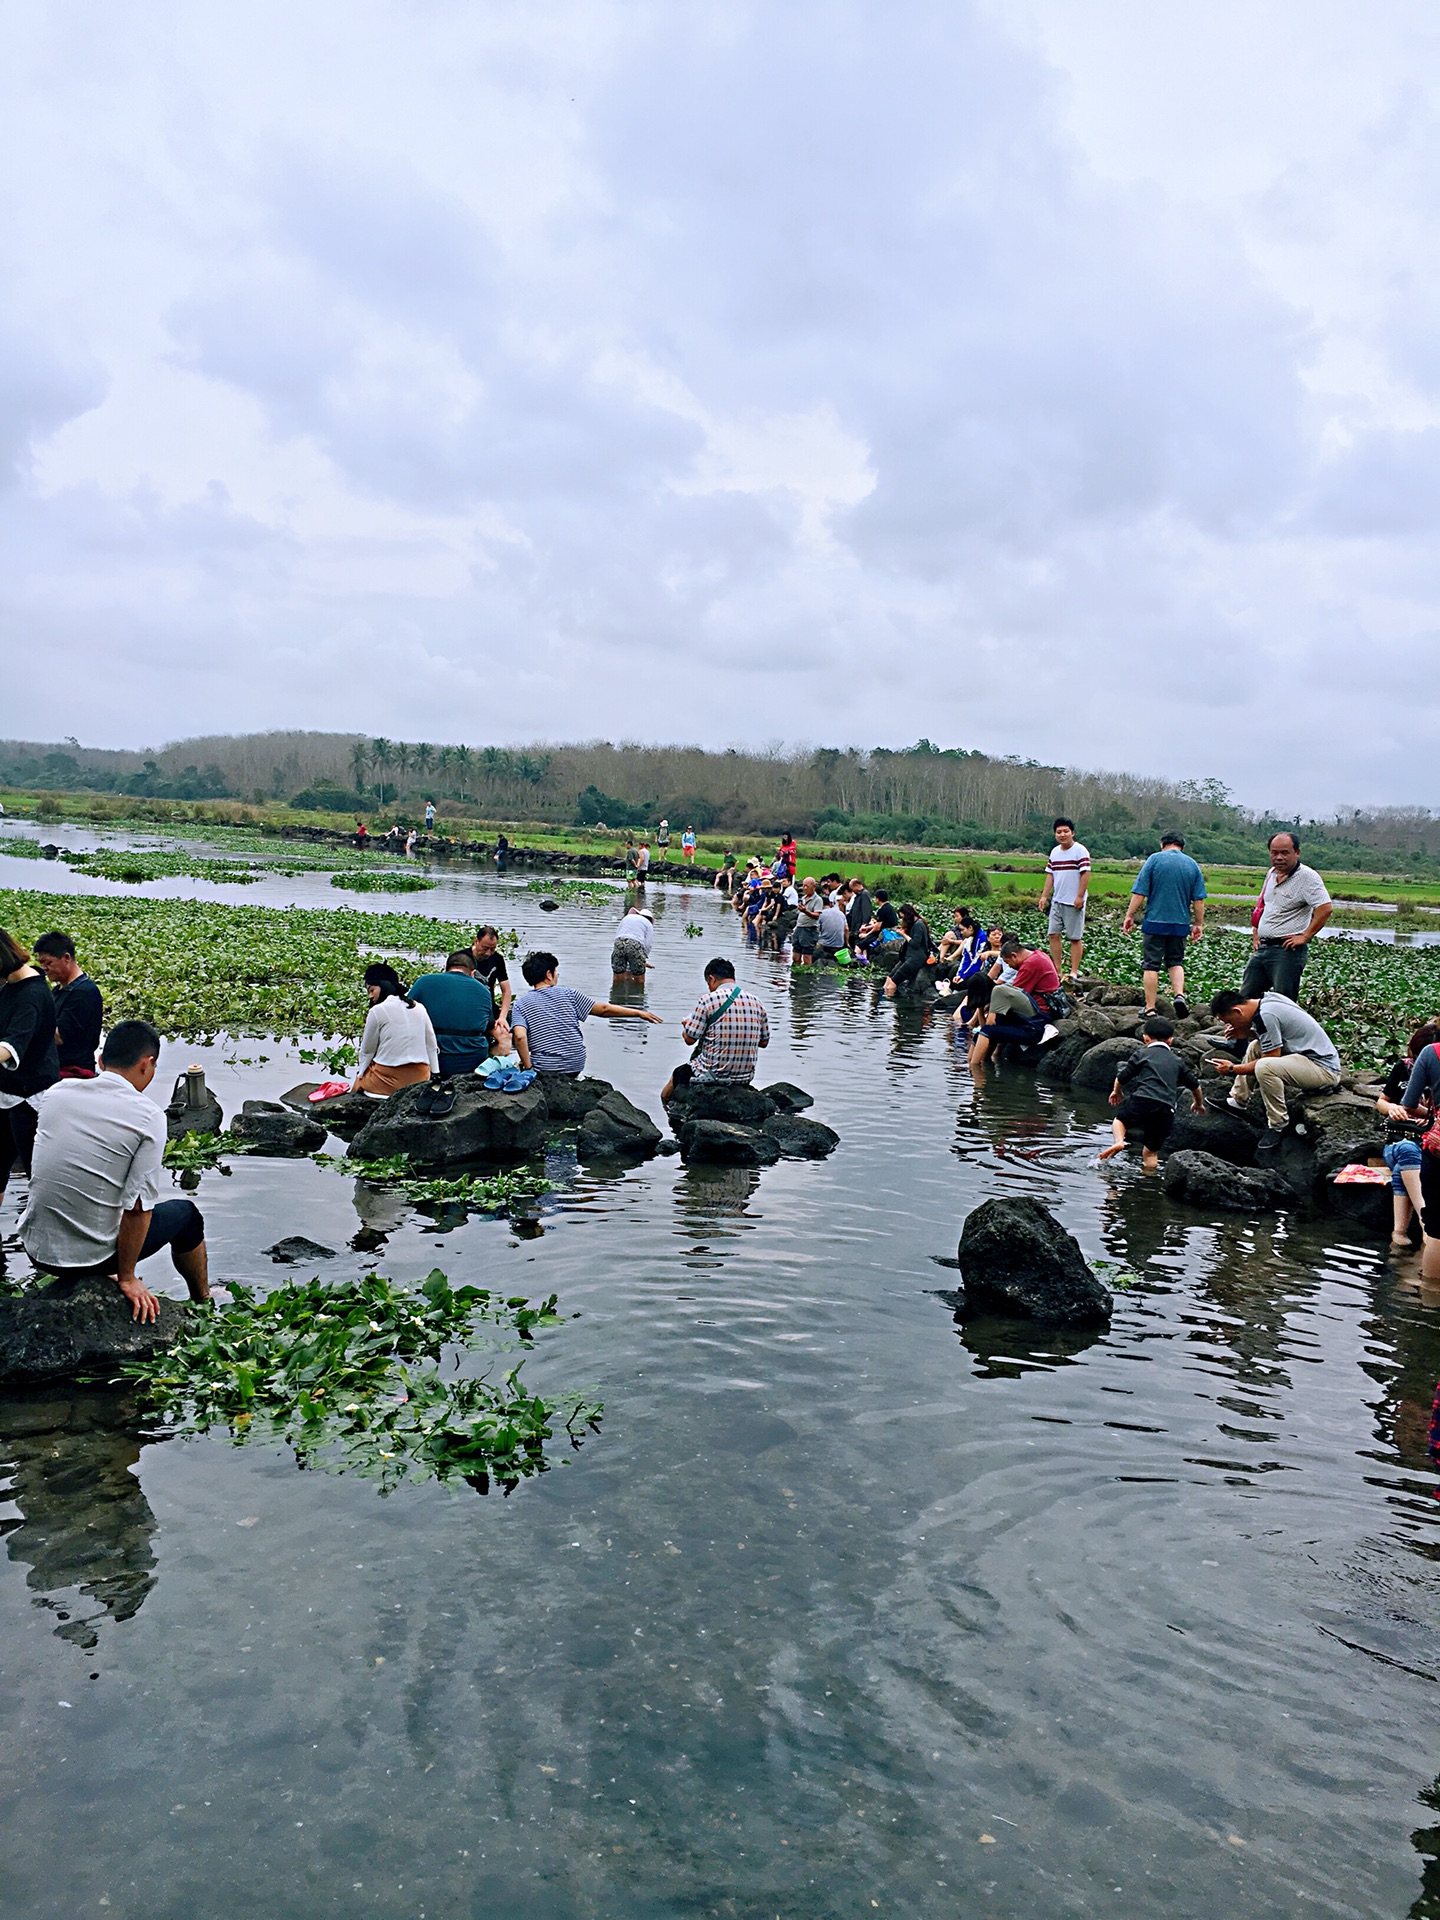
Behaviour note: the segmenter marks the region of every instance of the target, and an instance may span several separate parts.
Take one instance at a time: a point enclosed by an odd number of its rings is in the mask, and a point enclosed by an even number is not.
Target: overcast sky
[[[1436,798],[1440,469],[1439,12],[1431,0],[1011,0],[1011,4],[442,0],[117,5],[31,1],[0,18],[0,733],[119,746],[264,726],[339,727],[468,744],[586,737],[904,745],[917,737],[1070,763],[1227,780],[1245,802],[1285,810]]]

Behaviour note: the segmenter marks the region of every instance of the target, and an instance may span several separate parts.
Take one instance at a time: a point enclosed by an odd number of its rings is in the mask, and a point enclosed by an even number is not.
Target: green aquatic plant
[[[39,859],[46,857],[39,841],[19,836],[0,836],[0,854],[12,857]]]
[[[149,849],[126,849],[106,847],[82,852],[62,851],[59,857],[77,871],[100,878],[136,884],[172,877],[196,878],[227,884],[249,885],[256,882],[261,876],[252,864],[241,861],[207,858],[196,854]]]
[[[224,1157],[246,1152],[245,1146],[227,1131],[217,1134],[192,1131],[166,1141],[162,1162],[166,1168],[177,1171],[203,1171],[216,1168]]]
[[[414,873],[385,871],[369,873],[335,872],[330,877],[330,887],[358,893],[410,893],[434,889],[437,882]]]
[[[1105,1286],[1113,1291],[1126,1291],[1139,1284],[1140,1276],[1119,1262],[1104,1258],[1094,1258],[1088,1263]]]
[[[703,937],[705,930],[704,926],[691,922],[687,922],[683,930],[686,938],[691,939]]]
[[[451,1178],[433,1177],[417,1172],[412,1162],[403,1153],[368,1161],[317,1153],[316,1162],[376,1185],[402,1191],[416,1206],[465,1205],[470,1211],[500,1213],[531,1201],[552,1190],[554,1183],[541,1173],[524,1168],[487,1175],[462,1175]]]
[[[537,1331],[562,1324],[555,1295],[537,1303],[470,1285],[452,1288],[444,1272],[433,1270],[417,1293],[377,1274],[333,1285],[317,1279],[281,1285],[263,1297],[236,1283],[230,1301],[190,1310],[178,1342],[123,1369],[163,1425],[172,1432],[204,1433],[226,1428],[237,1444],[254,1441],[288,1444],[300,1465],[369,1475],[387,1490],[406,1479],[466,1480],[484,1488],[492,1477],[506,1488],[548,1468],[544,1445],[561,1430],[578,1446],[584,1428],[597,1429],[603,1408],[576,1396],[549,1400],[522,1387],[519,1362],[493,1379],[486,1375],[441,1377],[446,1349],[529,1347]],[[500,1330],[498,1346],[485,1329]]]
[[[624,894],[623,884],[589,879],[569,879],[554,881],[538,877],[527,882],[528,890],[561,900],[616,900]]]

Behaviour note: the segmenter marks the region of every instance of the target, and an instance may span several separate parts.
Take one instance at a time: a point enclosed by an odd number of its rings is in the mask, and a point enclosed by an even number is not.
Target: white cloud
[[[231,727],[308,723],[493,740],[589,734],[947,742],[1181,775],[1219,773],[1252,801],[1320,808],[1341,798],[1418,798],[1437,705],[1424,670],[1436,617],[1432,528],[1440,496],[1440,277],[1433,262],[1434,18],[1417,0],[1359,16],[1336,0],[1200,10],[1115,0],[759,5],[318,4],[303,10],[245,0],[231,9],[10,10],[0,31],[0,454],[0,622],[7,641],[6,732],[122,741]]]

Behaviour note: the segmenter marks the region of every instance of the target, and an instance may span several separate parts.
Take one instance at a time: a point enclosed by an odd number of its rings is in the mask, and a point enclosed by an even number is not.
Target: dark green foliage
[[[530,1346],[537,1330],[561,1324],[555,1296],[536,1304],[473,1286],[454,1288],[437,1269],[415,1293],[377,1274],[333,1285],[317,1280],[280,1285],[263,1298],[240,1284],[227,1304],[192,1309],[183,1337],[169,1350],[124,1369],[166,1427],[200,1433],[223,1427],[238,1444],[251,1440],[290,1445],[300,1464],[370,1475],[387,1490],[407,1478],[463,1479],[483,1487],[491,1476],[507,1488],[547,1467],[544,1444],[562,1427],[576,1445],[582,1428],[598,1426],[601,1408],[572,1397],[559,1404],[527,1391],[519,1381],[520,1364],[505,1369],[497,1382],[485,1376],[441,1377],[445,1349],[481,1347],[486,1326],[504,1330],[506,1345]]]

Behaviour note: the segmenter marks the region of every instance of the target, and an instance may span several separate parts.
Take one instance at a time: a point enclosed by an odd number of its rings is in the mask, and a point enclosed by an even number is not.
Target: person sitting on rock
[[[1049,998],[1060,989],[1059,975],[1051,957],[1040,949],[1027,949],[1016,935],[1006,936],[1000,950],[1000,964],[1013,970],[1010,984],[999,980],[992,985],[988,1020],[975,1038],[970,1055],[971,1068],[982,1066],[994,1046],[1007,1041],[1023,1047],[1035,1046],[1055,1037],[1056,1029],[1049,1020]]]
[[[353,1092],[363,1092],[377,1099],[387,1098],[403,1088],[428,1080],[439,1071],[439,1054],[434,1026],[425,1007],[408,995],[393,966],[382,961],[366,967],[363,979],[371,1004],[362,1035]]]
[[[1428,1129],[1434,1126],[1440,1111],[1440,1040],[1421,1046],[1415,1056],[1400,1102],[1381,1100],[1380,1109],[1390,1120],[1409,1120]],[[1420,1214],[1423,1237],[1421,1275],[1424,1280],[1440,1280],[1440,1154],[1421,1148],[1419,1172]]]
[[[1440,1040],[1440,1026],[1428,1020],[1412,1033],[1404,1055],[1393,1063],[1375,1107],[1387,1120],[1383,1158],[1392,1175],[1392,1247],[1409,1249],[1411,1217],[1422,1218],[1424,1206],[1421,1176],[1425,1157],[1419,1143],[1425,1129],[1424,1122],[1414,1119],[1401,1102],[1419,1057]]]
[[[770,1037],[768,1016],[761,1000],[737,984],[733,962],[718,956],[705,967],[706,992],[681,1028],[683,1038],[695,1048],[690,1061],[677,1066],[661,1093],[662,1104],[668,1104],[677,1090],[696,1080],[748,1085],[753,1082],[760,1050],[768,1046]]]
[[[100,990],[78,964],[74,940],[60,930],[43,933],[35,942],[34,961],[52,985],[56,1027],[56,1038],[61,1078],[95,1078],[97,1055],[104,1023],[104,1007]]]
[[[913,904],[905,902],[900,909],[900,920],[906,939],[905,949],[900,961],[884,982],[883,993],[891,999],[902,991],[912,991],[933,980],[934,946],[928,923]]]
[[[628,982],[644,986],[654,932],[654,919],[652,910],[632,903],[616,928],[611,955],[612,976],[616,983]]]
[[[1268,1130],[1256,1150],[1261,1161],[1275,1157],[1288,1121],[1286,1090],[1290,1085],[1306,1091],[1327,1091],[1339,1085],[1341,1065],[1337,1049],[1321,1025],[1287,996],[1273,990],[1248,998],[1241,992],[1225,989],[1211,998],[1210,1013],[1224,1022],[1231,1039],[1249,1041],[1241,1062],[1217,1057],[1210,1063],[1217,1074],[1239,1078],[1253,1076],[1264,1102]],[[1226,1102],[1233,1110],[1244,1111],[1250,1089],[1236,1086]]]
[[[820,961],[833,962],[840,951],[847,946],[849,928],[843,911],[836,896],[832,894],[827,899],[818,919],[815,958]]]
[[[476,976],[473,957],[469,949],[460,949],[448,955],[443,972],[420,975],[411,986],[409,998],[428,1013],[435,1035],[439,1061],[438,1072],[443,1078],[474,1072],[489,1055],[489,1035],[495,1019],[495,1004],[487,983]]]
[[[1181,1085],[1192,1091],[1192,1110],[1198,1114],[1205,1110],[1198,1079],[1190,1065],[1172,1050],[1174,1027],[1169,1020],[1154,1014],[1142,1023],[1143,1048],[1119,1065],[1108,1103],[1119,1110],[1112,1124],[1112,1144],[1098,1156],[1104,1162],[1124,1151],[1131,1128],[1141,1133],[1143,1167],[1148,1174],[1158,1170],[1158,1152],[1172,1130]]]
[[[586,1050],[581,1025],[590,1015],[610,1019],[636,1019],[655,1024],[662,1023],[659,1015],[643,1009],[593,1001],[576,990],[557,985],[559,959],[552,953],[542,950],[529,953],[521,967],[528,988],[515,1001],[511,1025],[522,1068],[576,1078],[585,1070]]]
[[[145,1021],[120,1021],[107,1035],[96,1079],[59,1081],[41,1097],[28,1202],[20,1223],[20,1239],[34,1265],[65,1280],[97,1275],[114,1279],[131,1306],[133,1320],[155,1321],[159,1302],[136,1273],[136,1265],[167,1246],[193,1301],[211,1298],[203,1218],[189,1199],[159,1200],[167,1128],[163,1111],[145,1094],[156,1074],[161,1044],[157,1031]]]

